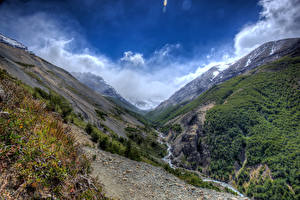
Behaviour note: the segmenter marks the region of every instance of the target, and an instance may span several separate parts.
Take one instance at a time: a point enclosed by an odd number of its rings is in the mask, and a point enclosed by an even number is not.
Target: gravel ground
[[[203,200],[207,199],[216,200],[229,200],[248,199],[225,193],[221,193],[207,189],[197,188],[188,184],[171,174],[167,173],[164,169],[150,165],[146,163],[133,161],[115,154],[113,154],[89,147],[83,147],[84,152],[91,158],[96,154],[96,159],[92,163],[92,176],[97,178],[102,185],[103,183],[104,191],[107,196],[115,199],[130,200],[164,200],[162,199],[171,200]]]

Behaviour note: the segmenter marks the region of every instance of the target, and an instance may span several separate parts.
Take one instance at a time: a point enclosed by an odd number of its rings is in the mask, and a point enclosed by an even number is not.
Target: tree
[[[86,133],[90,135],[93,131],[93,128],[91,124],[89,123],[87,124],[85,129]]]

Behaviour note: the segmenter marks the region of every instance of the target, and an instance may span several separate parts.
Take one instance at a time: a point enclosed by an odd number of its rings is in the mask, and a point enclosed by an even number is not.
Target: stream
[[[165,140],[166,137],[163,136],[163,133],[156,131],[157,132],[159,136],[158,138],[158,142],[161,144],[166,144],[168,148],[167,149],[168,154],[163,158],[161,159],[165,162],[168,163],[171,168],[175,169],[177,167],[172,164],[172,160],[171,158],[172,156],[171,145],[167,142]],[[205,182],[211,182],[216,183],[235,192],[236,193],[241,197],[246,197],[231,185],[227,183],[216,180],[210,178],[206,178],[202,180]]]
[[[161,159],[165,162],[168,163],[171,168],[175,169],[175,167],[172,163],[171,160],[172,162],[171,158],[172,154],[171,149],[172,148],[170,144],[169,143],[164,141],[165,137],[163,137],[163,134],[159,132],[157,133],[159,133],[159,137],[158,142],[162,144],[166,144],[168,148],[167,149],[168,154],[163,158]]]

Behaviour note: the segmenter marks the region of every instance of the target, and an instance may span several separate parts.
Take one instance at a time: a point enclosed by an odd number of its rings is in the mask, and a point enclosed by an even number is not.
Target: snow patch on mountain
[[[27,47],[20,43],[15,40],[5,36],[0,33],[0,42],[7,44],[13,47],[22,49],[27,50]]]
[[[154,102],[151,100],[146,100],[142,101],[132,100],[129,99],[130,102],[135,106],[141,110],[145,111],[149,111],[154,109],[159,102],[160,101]]]
[[[213,71],[213,80],[220,72],[219,71],[215,71],[214,73]]]

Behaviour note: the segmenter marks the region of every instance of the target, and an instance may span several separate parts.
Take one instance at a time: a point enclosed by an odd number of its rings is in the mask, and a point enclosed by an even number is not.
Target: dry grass
[[[102,199],[106,199],[101,191],[101,187],[93,180],[88,176],[89,166],[89,162],[85,157],[79,153],[79,147],[75,145],[75,141],[69,127],[64,125],[61,118],[46,110],[46,104],[42,101],[33,99],[31,94],[28,90],[24,89],[24,85],[12,78],[4,71],[0,71],[0,86],[5,92],[6,98],[0,104],[0,110],[4,111],[9,113],[9,118],[0,118],[0,199]]]

